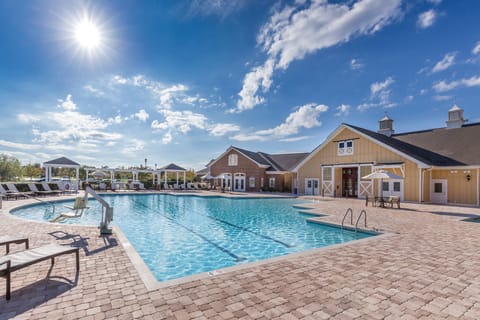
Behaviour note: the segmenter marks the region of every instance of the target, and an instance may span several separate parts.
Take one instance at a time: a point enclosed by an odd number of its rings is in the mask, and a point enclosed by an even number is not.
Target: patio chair
[[[85,197],[76,197],[74,203],[73,207],[68,206],[64,206],[65,208],[70,209],[70,211],[61,213],[56,217],[49,221],[50,222],[61,222],[67,219],[72,218],[78,218],[82,216],[85,210],[90,208],[87,205],[87,198]]]
[[[14,183],[7,183],[6,185],[8,189],[8,191],[10,191],[26,198],[33,195],[33,192],[28,191],[22,192],[24,191],[19,191]]]
[[[13,199],[11,198],[17,199],[18,196],[22,196],[21,195],[16,193],[9,190],[7,191],[0,183],[0,193],[2,198],[9,199]]]
[[[398,209],[400,209],[400,197],[398,196],[391,196],[387,199],[386,203],[388,203],[389,204],[392,209],[395,203],[396,204]]]
[[[55,244],[51,244],[23,251],[17,252],[0,257],[0,277],[6,278],[6,299],[10,301],[11,295],[11,273],[29,266],[46,260],[51,259],[51,265],[53,266],[55,257],[66,254],[75,253],[76,255],[76,271],[79,272],[79,248],[68,247]]]
[[[28,186],[30,189],[35,195],[42,196],[50,195],[52,193],[47,191],[43,190],[39,190],[37,186],[39,184],[29,183],[28,182]]]
[[[18,244],[25,243],[25,248],[28,249],[29,249],[29,242],[28,238],[22,237],[4,236],[0,236],[0,244],[1,246],[5,245],[6,247],[6,254],[9,254],[10,248],[10,244]]]
[[[63,193],[64,192],[58,189],[55,189],[55,190],[51,188],[49,184],[46,182],[42,182],[42,184],[41,184],[44,190],[51,193],[52,194],[54,194],[59,195]],[[58,188],[58,185],[57,186]]]

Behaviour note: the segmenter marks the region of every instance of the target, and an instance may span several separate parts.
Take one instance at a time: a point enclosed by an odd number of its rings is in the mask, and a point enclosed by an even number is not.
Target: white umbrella
[[[98,179],[106,177],[108,175],[105,172],[101,171],[93,171],[91,175]]]
[[[209,174],[205,174],[207,175],[201,176],[201,180],[203,180],[215,178]]]
[[[403,180],[403,177],[390,172],[386,170],[380,170],[371,173],[361,178],[366,180],[369,179],[380,179],[380,184],[382,192],[381,196],[383,199],[383,180],[395,179],[396,180]]]

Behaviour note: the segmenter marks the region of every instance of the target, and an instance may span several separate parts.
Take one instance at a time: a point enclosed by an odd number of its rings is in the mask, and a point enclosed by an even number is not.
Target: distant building
[[[207,178],[213,184],[227,188],[233,191],[247,192],[270,191],[280,191],[293,192],[295,178],[291,170],[299,164],[309,153],[268,154],[263,152],[255,152],[231,146],[220,156],[208,164],[208,169]]]
[[[321,194],[328,196],[362,198],[379,194],[400,196],[402,200],[420,202],[465,204],[479,206],[480,188],[480,123],[467,124],[463,116],[463,109],[455,105],[448,112],[446,127],[398,134],[394,132],[392,119],[385,117],[379,121],[379,131],[375,132],[352,125],[343,123],[329,135],[327,139],[291,170],[296,176],[299,192],[303,194]],[[366,175],[381,168],[401,176],[404,179],[378,181],[361,179]]]

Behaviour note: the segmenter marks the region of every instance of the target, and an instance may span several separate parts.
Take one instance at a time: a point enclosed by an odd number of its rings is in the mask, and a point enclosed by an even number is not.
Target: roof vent
[[[384,134],[385,135],[389,137],[394,133],[393,126],[393,120],[391,119],[385,114],[384,118],[382,118],[379,122],[379,128],[378,133]]]
[[[448,120],[446,121],[447,129],[460,128],[466,121],[463,117],[463,112],[464,110],[459,107],[459,106],[455,104],[448,112]]]

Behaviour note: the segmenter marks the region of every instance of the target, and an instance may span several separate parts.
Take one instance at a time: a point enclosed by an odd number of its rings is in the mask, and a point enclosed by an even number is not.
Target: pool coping
[[[295,259],[301,257],[305,257],[317,254],[326,250],[331,250],[345,246],[371,241],[378,237],[384,237],[397,235],[399,234],[381,230],[370,230],[361,228],[357,228],[358,232],[376,235],[374,236],[345,242],[288,254],[229,267],[212,270],[165,281],[159,281],[128,239],[119,226],[113,226],[112,229],[130,260],[147,290],[150,291],[205,279],[245,269],[258,267],[267,264],[287,260]],[[305,206],[301,204],[292,205],[295,209],[299,209],[298,213],[306,213],[316,215],[318,218],[305,218],[307,222],[326,225],[341,229],[341,225],[335,223],[316,220],[329,215],[327,214],[305,212],[299,211],[312,209],[306,201]],[[30,206],[36,202],[31,202],[13,206],[3,213],[12,218],[37,223],[53,225],[63,225],[65,224],[31,220],[12,215],[10,211]],[[69,224],[72,227],[85,227],[98,228],[97,226]],[[355,231],[355,227],[345,226],[342,228],[351,231]],[[47,202],[63,202],[56,199],[53,201],[44,201]],[[133,194],[140,194],[138,193],[122,193],[122,195]],[[267,197],[252,197],[256,199],[262,199]],[[280,196],[273,199],[285,199]],[[64,198],[63,200],[70,200],[74,198]],[[149,194],[159,194],[157,193],[146,193]],[[243,200],[248,198],[239,198]]]

